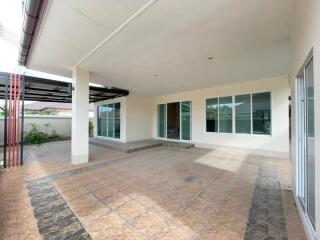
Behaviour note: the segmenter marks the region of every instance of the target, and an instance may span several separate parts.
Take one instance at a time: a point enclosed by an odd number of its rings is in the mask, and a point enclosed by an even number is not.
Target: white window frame
[[[307,161],[306,155],[307,153],[306,147],[307,143],[305,137],[300,135],[301,131],[301,126],[304,125],[304,131],[307,131],[305,118],[300,115],[301,104],[303,108],[303,111],[307,111],[305,103],[306,99],[305,91],[298,85],[304,85],[301,87],[305,88],[305,69],[308,64],[313,58],[314,61],[313,48],[309,54],[302,66],[297,75],[295,84],[296,88],[295,91],[296,97],[295,101],[296,107],[295,116],[297,117],[295,127],[295,131],[296,135],[295,142],[296,149],[295,154],[296,154],[295,159],[295,175],[295,197],[297,205],[297,208],[303,221],[302,221],[307,231],[308,236],[316,239],[315,225],[313,226],[312,222],[307,212],[306,199],[307,195],[306,190],[307,192],[306,180],[307,176],[306,167],[303,161]],[[301,94],[303,94],[303,103],[299,102],[301,101]],[[304,197],[305,202],[302,202],[302,199],[299,197]]]
[[[238,135],[243,136],[248,135],[260,137],[272,137],[273,133],[272,129],[273,129],[273,98],[273,91],[271,90],[260,90],[262,91],[250,92],[246,92],[234,94],[218,96],[214,97],[206,97],[204,102],[205,108],[205,119],[204,132],[208,134],[229,135]],[[268,93],[266,92],[270,93],[270,113],[271,125],[270,134],[259,134],[253,133],[253,112],[252,95],[255,94],[264,93]],[[235,97],[239,95],[250,95],[251,107],[251,129],[250,133],[236,133],[236,124],[235,119],[236,121],[235,110]],[[220,127],[219,123],[220,119],[220,114],[219,110],[220,98],[226,97],[230,97],[231,96],[232,98],[232,122],[233,120],[232,127],[232,133],[221,133],[220,131]],[[218,131],[216,132],[211,132],[207,131],[207,121],[206,123],[207,117],[207,100],[213,99],[215,98],[219,99],[218,100]]]
[[[97,137],[114,141],[121,141],[122,126],[121,122],[122,116],[121,112],[122,104],[120,101],[118,102],[104,103],[96,106],[97,108],[97,123],[96,121],[97,127],[97,133],[96,131]],[[119,108],[120,114],[120,134],[119,138],[115,138],[115,119],[113,115],[113,130],[112,137],[107,136],[103,136],[99,135],[99,124],[100,112],[99,108],[103,106],[107,106],[108,108],[108,105],[112,104],[114,109],[115,104],[116,104],[119,103],[120,105],[120,110]],[[108,136],[108,132],[109,124],[107,124],[106,129],[107,134]]]
[[[156,113],[157,111],[156,122],[157,126],[156,135],[156,139],[160,139],[169,141],[178,142],[192,142],[192,101],[190,100],[180,100],[182,101],[177,101],[161,103],[157,103],[157,108]],[[173,139],[167,138],[167,104],[169,104],[170,103],[179,103],[180,113],[179,111],[180,121],[180,128],[179,139]],[[182,114],[181,108],[182,110],[181,106],[182,102],[190,102],[190,140],[186,140],[182,139],[182,133],[181,129],[182,117],[181,112]],[[158,116],[158,106],[162,104],[166,105],[165,106],[165,137],[159,137],[158,134],[158,130],[159,126],[158,121],[159,121]]]

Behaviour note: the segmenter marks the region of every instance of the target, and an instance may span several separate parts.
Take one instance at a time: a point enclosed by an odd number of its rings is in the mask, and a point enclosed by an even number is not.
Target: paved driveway
[[[91,163],[82,165],[70,165],[70,142],[59,142],[29,148],[29,159],[25,166],[5,172],[1,172],[0,177],[1,196],[0,201],[1,220],[0,227],[1,239],[85,239],[184,239],[305,239],[303,232],[290,191],[291,171],[289,160],[254,156],[244,152],[227,149],[210,150],[202,149],[178,149],[167,147],[160,147],[139,152],[127,154],[100,147],[91,146],[90,151]]]

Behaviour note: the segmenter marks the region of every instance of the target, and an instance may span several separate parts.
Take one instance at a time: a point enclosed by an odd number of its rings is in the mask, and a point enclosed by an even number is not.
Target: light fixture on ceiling
[[[160,76],[157,74],[152,75],[155,77],[156,77]]]
[[[214,60],[214,57],[208,57],[208,60]]]

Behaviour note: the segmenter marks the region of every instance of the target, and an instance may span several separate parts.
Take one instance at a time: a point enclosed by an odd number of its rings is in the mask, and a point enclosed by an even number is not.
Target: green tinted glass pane
[[[108,137],[113,138],[114,136],[114,104],[108,104],[108,118],[107,116],[108,124]]]
[[[270,92],[265,92],[267,93],[262,93],[252,94],[252,106],[253,126],[253,133],[256,134],[263,134],[267,135],[271,134],[271,101],[270,103],[271,96]]]
[[[229,97],[225,97],[219,98],[219,132],[224,133],[232,133],[232,98],[231,96]]]
[[[216,98],[212,98],[214,99],[207,99],[206,102],[206,128],[207,132],[218,132],[218,99]]]
[[[98,107],[98,136],[107,136],[107,107],[103,105]]]
[[[248,95],[241,95],[235,96],[235,107],[236,129],[236,133],[251,133],[251,98],[250,94],[246,94]]]
[[[315,161],[315,147],[316,149],[315,142],[315,103],[314,105],[315,98],[314,89],[315,91],[314,84],[314,77],[313,60],[312,58],[305,68],[306,99],[306,114],[307,120],[306,118],[307,149],[307,155],[306,153],[307,159],[307,190],[307,212],[314,227],[316,223],[316,218],[315,214],[316,210],[315,201],[315,168],[316,170]]]
[[[100,106],[98,106],[97,109],[97,127],[98,125],[97,131],[97,135],[100,136],[101,136],[101,125],[100,110]]]
[[[186,102],[181,102],[181,117],[182,131],[181,136],[183,140],[191,140],[191,102],[189,101],[184,101]]]
[[[107,118],[107,108],[108,110],[107,105],[101,105],[100,107],[99,105],[100,113],[100,118]]]
[[[158,107],[158,137],[160,137],[164,138],[165,136],[165,131],[166,123],[165,125],[166,113],[166,105],[164,104],[159,104]]]
[[[120,137],[120,103],[115,103],[114,106],[114,129],[115,127],[114,132],[114,137],[119,139]]]

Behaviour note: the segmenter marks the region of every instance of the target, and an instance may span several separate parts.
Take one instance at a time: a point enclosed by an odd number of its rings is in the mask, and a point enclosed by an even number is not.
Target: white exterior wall
[[[153,138],[152,137],[152,97],[132,94],[127,97],[126,102],[126,117],[127,115],[126,126],[127,132],[126,136],[127,142],[149,139]]]
[[[288,138],[289,132],[289,122],[288,103],[289,89],[288,76],[284,75],[275,78],[258,80],[236,84],[221,86],[174,94],[154,97],[131,94],[127,97],[120,98],[101,102],[95,104],[95,115],[96,117],[97,106],[114,102],[121,102],[121,136],[120,141],[129,142],[153,138],[157,138],[157,104],[181,101],[192,101],[192,141],[197,147],[214,148],[221,146],[243,148],[252,153],[283,157],[288,157],[289,149],[289,142]],[[271,97],[272,135],[235,134],[215,133],[210,133],[206,132],[206,99],[211,98],[250,93],[256,93],[258,92],[271,92]],[[95,117],[94,124],[94,133],[97,137],[97,121]],[[109,139],[118,141],[117,139]]]
[[[295,133],[296,129],[296,96],[296,77],[303,64],[312,48],[313,49],[314,73],[314,96],[315,100],[314,104],[315,110],[315,160],[316,158],[315,167],[315,195],[316,217],[316,231],[317,239],[320,239],[320,160],[320,84],[320,1],[314,0],[298,0],[294,11],[292,27],[291,47],[292,51],[291,80],[292,112],[292,139],[291,158],[293,161],[293,167],[296,163],[296,137]],[[315,239],[311,230],[305,224],[309,239]],[[293,189],[295,192],[295,172],[294,170],[293,186],[294,185]],[[296,201],[296,202],[299,210],[299,201]],[[303,224],[306,222],[302,215]]]
[[[121,103],[120,116],[120,139],[101,137],[114,141],[129,142],[150,139],[152,138],[152,98],[147,96],[132,94],[128,96],[99,102],[94,104],[94,136],[97,137],[97,106],[106,104],[119,102]]]
[[[192,100],[192,142],[199,147],[214,148],[218,146],[224,146],[241,148],[249,150],[249,152],[266,155],[272,155],[284,157],[288,157],[289,149],[289,142],[288,138],[289,126],[288,100],[289,90],[288,76],[285,75],[270,79],[265,79],[236,84],[215,87],[155,97],[153,103],[153,137],[157,138],[157,104]],[[272,135],[233,134],[219,133],[212,133],[206,132],[206,99],[211,98],[220,97],[250,93],[265,92],[271,92],[272,118]]]
[[[32,124],[35,124],[39,131],[50,134],[54,131],[58,134],[63,135],[70,137],[71,137],[71,117],[52,116],[38,115],[29,116],[31,115],[24,117],[24,134],[28,133],[32,128]],[[0,116],[0,145],[3,145],[4,135],[4,118]]]

